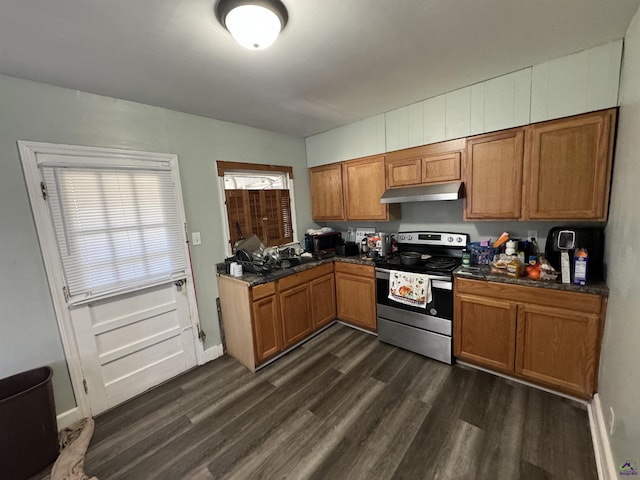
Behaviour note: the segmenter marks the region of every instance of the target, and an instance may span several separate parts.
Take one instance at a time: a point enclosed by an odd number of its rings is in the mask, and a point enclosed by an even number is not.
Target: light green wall
[[[606,231],[606,248],[605,257],[608,273],[607,280],[610,290],[600,368],[599,392],[604,416],[608,424],[610,406],[615,410],[614,434],[609,437],[616,468],[629,459],[640,466],[640,340],[640,255],[637,242],[640,238],[640,210],[638,206],[638,187],[640,183],[640,88],[640,10],[636,14],[627,33],[625,40],[620,92],[620,107],[609,219]]]
[[[2,222],[0,235],[0,378],[44,364],[52,365],[55,371],[53,384],[58,414],[74,407],[74,400],[25,185],[16,142],[23,140],[121,148],[178,154],[188,231],[201,231],[203,244],[192,248],[193,261],[201,323],[207,334],[205,348],[221,343],[215,301],[218,294],[214,265],[224,259],[223,228],[218,178],[215,167],[215,160],[221,160],[293,166],[298,227],[301,235],[311,224],[311,210],[304,140],[276,133],[121,100],[74,91],[0,75],[0,218]]]

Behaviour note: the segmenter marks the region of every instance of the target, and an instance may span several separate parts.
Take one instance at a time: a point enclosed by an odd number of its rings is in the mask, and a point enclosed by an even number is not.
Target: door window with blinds
[[[43,193],[46,194],[62,264],[69,304],[184,277],[186,273],[185,236],[177,201],[170,161],[144,161],[132,159],[101,159],[80,157],[59,159],[53,155],[38,157],[43,181]]]
[[[284,171],[277,171],[278,167],[269,167],[274,170],[252,170],[250,165],[245,164],[247,169],[225,169],[223,173],[225,200],[229,234],[231,248],[239,240],[255,233],[265,246],[276,246],[292,242],[294,238],[293,212],[293,199],[290,172],[290,167],[282,167]]]

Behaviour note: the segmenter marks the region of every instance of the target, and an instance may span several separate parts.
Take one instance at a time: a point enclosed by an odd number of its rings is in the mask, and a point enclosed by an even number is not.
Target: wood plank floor
[[[464,366],[449,366],[379,342],[374,336],[337,324],[255,375],[227,356],[187,373],[98,417],[84,471],[101,479],[337,479],[564,479],[597,479],[597,475],[586,411],[584,405]],[[46,471],[37,478],[49,478]]]

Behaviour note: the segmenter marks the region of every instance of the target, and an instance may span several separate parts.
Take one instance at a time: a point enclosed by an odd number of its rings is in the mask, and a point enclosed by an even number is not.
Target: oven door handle
[[[452,290],[452,282],[450,278],[443,276],[425,275],[431,280],[431,287],[444,290]],[[389,280],[391,270],[376,267],[375,270],[376,274],[376,278],[384,280]]]

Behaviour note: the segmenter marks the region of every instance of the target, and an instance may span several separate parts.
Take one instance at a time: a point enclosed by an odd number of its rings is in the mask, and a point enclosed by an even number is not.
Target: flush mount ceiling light
[[[251,50],[262,50],[273,44],[288,21],[288,14],[285,5],[279,0],[219,0],[215,8],[216,15],[220,23],[227,29],[240,45]]]

